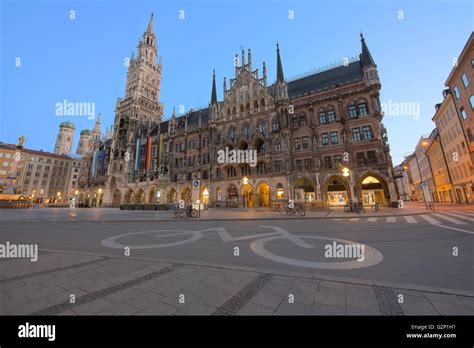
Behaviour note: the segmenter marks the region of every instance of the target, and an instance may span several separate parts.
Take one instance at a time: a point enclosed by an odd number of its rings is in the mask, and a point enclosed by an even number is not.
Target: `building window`
[[[462,108],[461,106],[460,111],[461,115],[463,120],[466,120],[467,118],[467,114],[463,106]]]
[[[302,171],[302,160],[296,160],[296,170],[298,171]]]
[[[296,138],[295,141],[295,150],[300,150],[301,148],[301,143],[300,138]]]
[[[330,133],[331,139],[331,143],[334,144],[338,144],[339,142],[338,137],[338,133],[336,132],[332,132]]]
[[[457,99],[461,98],[460,97],[459,91],[456,85],[454,88],[454,90],[455,98]]]
[[[330,156],[325,156],[324,159],[324,167],[327,169],[331,169],[332,167],[332,157]]]
[[[357,117],[357,112],[356,107],[355,105],[351,105],[351,107],[350,105],[348,109],[349,111],[349,118],[352,118]]]
[[[307,121],[306,116],[301,116],[299,122],[299,127],[306,127],[307,125]]]
[[[319,115],[319,120],[320,124],[324,124],[327,123],[326,115],[325,112],[320,112]]]
[[[293,120],[293,128],[296,129],[298,128],[298,120],[299,119],[295,118]]]
[[[363,136],[364,140],[371,140],[373,139],[373,135],[372,130],[370,126],[365,126],[363,127],[362,128]]]
[[[329,110],[331,111],[328,111],[327,115],[327,119],[328,123],[336,122],[335,121],[335,112],[333,110]]]
[[[329,137],[328,133],[322,133],[321,136],[321,141],[323,146],[328,145],[329,145]]]
[[[302,140],[302,148],[304,149],[308,149],[309,147],[309,137],[303,137]]]
[[[374,151],[367,151],[367,164],[375,164],[377,163],[376,152]]]
[[[471,109],[472,110],[474,111],[474,95],[471,95],[469,99],[470,103]]]
[[[359,110],[359,114],[360,116],[364,116],[368,114],[367,108],[367,104],[365,103],[360,103],[358,106]]]
[[[340,163],[341,165],[341,155],[334,155],[333,158],[335,166],[339,165]]]
[[[279,173],[282,172],[282,162],[281,160],[277,160],[276,162],[275,160],[275,172]]]
[[[311,159],[304,159],[304,167],[305,171],[307,171],[311,170]]]
[[[362,140],[360,130],[360,128],[353,128],[352,131],[352,136],[354,141],[357,142]]]
[[[277,120],[276,118],[273,122],[273,131],[277,131],[279,128],[278,118]]]
[[[365,164],[365,156],[363,152],[359,152],[359,154],[358,152],[356,156],[357,158],[357,164],[360,166]]]
[[[469,84],[469,81],[466,74],[464,72],[461,78],[465,89],[466,88],[467,88]]]
[[[275,147],[275,152],[280,152],[281,150],[281,144],[278,140],[275,144],[274,149]]]

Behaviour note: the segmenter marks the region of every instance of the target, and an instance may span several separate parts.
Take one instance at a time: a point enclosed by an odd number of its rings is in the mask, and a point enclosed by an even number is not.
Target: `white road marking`
[[[404,216],[405,219],[407,223],[418,223],[418,221],[412,216]]]
[[[388,223],[392,223],[396,222],[396,218],[394,217],[387,217],[386,222]]]
[[[436,225],[440,225],[441,223],[435,219],[427,215],[420,215],[421,217],[430,223]]]
[[[474,212],[458,211],[456,212],[459,214],[470,216],[474,216]]]
[[[290,265],[309,268],[326,269],[351,269],[368,267],[380,263],[383,259],[383,255],[378,250],[367,245],[346,240],[318,236],[296,235],[293,237],[304,239],[315,239],[324,240],[346,244],[364,245],[364,261],[356,261],[358,260],[341,262],[317,262],[294,259],[274,254],[266,249],[264,245],[266,243],[276,239],[285,238],[284,236],[274,236],[256,240],[251,243],[250,247],[253,252],[260,256],[273,261]]]
[[[431,214],[440,218],[448,221],[455,224],[460,225],[466,225],[466,223],[462,221],[446,216],[442,214],[434,213]]]
[[[350,218],[349,221],[357,221],[360,219],[358,218]]]
[[[367,221],[370,222],[376,222],[378,218],[374,217],[369,218]]]
[[[466,216],[461,215],[457,213],[445,212],[442,213],[445,214],[446,214],[457,217],[457,218],[464,219],[470,221],[474,221],[474,218],[473,218]]]

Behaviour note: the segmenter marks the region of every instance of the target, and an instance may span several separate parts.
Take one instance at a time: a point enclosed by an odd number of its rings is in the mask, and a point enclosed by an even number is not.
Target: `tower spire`
[[[277,82],[284,82],[284,77],[282,65],[280,55],[280,51],[278,41],[277,43]]]
[[[360,34],[362,50],[360,56],[360,58],[362,66],[376,65],[367,46],[363,35],[362,32]]]
[[[98,116],[96,122],[96,124],[94,130],[95,131],[101,132],[100,131],[100,127],[101,123],[100,117],[101,119],[101,114],[99,111]]]
[[[151,17],[147,28],[147,32],[152,33],[154,32],[154,23],[153,14],[152,12]]]
[[[217,104],[217,96],[216,89],[215,74],[215,70],[213,70],[213,74],[212,91],[211,100],[211,104]]]

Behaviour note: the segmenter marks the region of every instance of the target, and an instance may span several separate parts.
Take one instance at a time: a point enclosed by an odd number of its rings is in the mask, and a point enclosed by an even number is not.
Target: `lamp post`
[[[242,181],[244,187],[243,187],[245,191],[245,196],[244,201],[245,211],[247,211],[247,207],[248,191],[247,184],[248,186],[248,178],[246,177],[244,177]]]
[[[203,196],[204,210],[207,210],[207,205],[209,201],[209,192],[207,188],[206,187],[203,191]]]
[[[347,167],[342,167],[342,175],[347,178],[351,178],[349,180],[349,184],[351,199],[354,202],[358,201],[357,200],[355,196],[355,194],[352,179],[351,174],[351,170]]]
[[[200,206],[201,202],[198,198],[197,202],[198,206],[198,217],[200,217],[200,209],[201,211]]]

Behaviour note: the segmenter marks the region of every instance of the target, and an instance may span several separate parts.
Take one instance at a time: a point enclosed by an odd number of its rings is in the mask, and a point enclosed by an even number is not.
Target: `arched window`
[[[305,112],[304,114],[303,112],[300,116],[299,121],[299,125],[300,129],[302,127],[306,127],[307,125],[307,120]]]
[[[327,119],[328,123],[331,123],[336,121],[336,115],[333,107],[330,107],[327,112]]]
[[[279,130],[280,127],[279,120],[278,116],[276,116],[273,121],[272,126],[273,131],[275,131]]]
[[[250,136],[250,128],[248,124],[244,124],[244,126],[242,128],[242,135],[247,138],[251,137]]]
[[[265,100],[264,98],[261,98],[260,102],[260,106],[263,107],[267,106],[266,105]]]
[[[235,126],[234,128],[233,126],[229,128],[228,133],[228,138],[232,141],[234,141],[236,136],[236,131]]]
[[[367,102],[363,99],[359,101],[358,108],[358,114],[359,116],[363,116],[368,115],[368,109]]]
[[[274,148],[275,152],[281,152],[282,148],[280,140],[277,140],[275,143]]]
[[[259,107],[258,102],[256,99],[254,102],[254,109],[258,109],[258,105]]]
[[[326,114],[324,108],[321,108],[319,111],[319,123],[322,124],[328,123],[327,121]]]
[[[349,118],[354,118],[358,116],[357,110],[356,106],[354,102],[351,102],[348,107]]]

